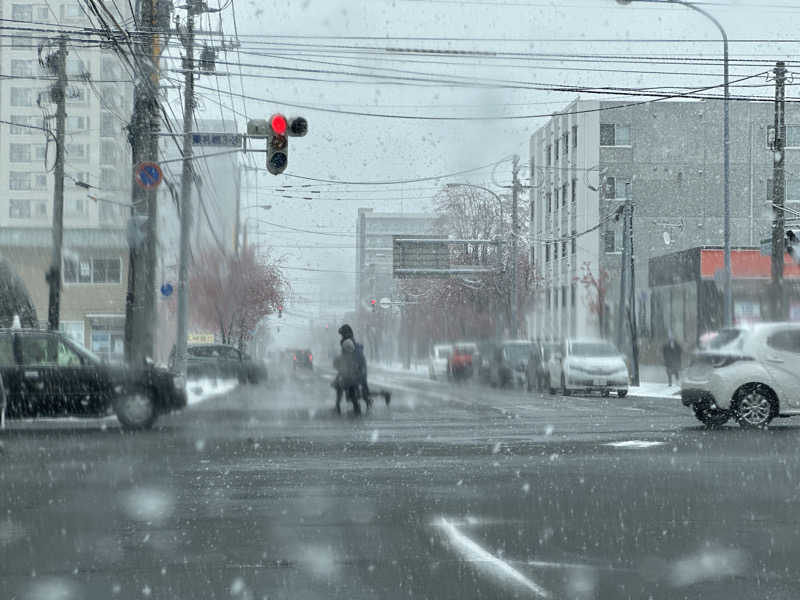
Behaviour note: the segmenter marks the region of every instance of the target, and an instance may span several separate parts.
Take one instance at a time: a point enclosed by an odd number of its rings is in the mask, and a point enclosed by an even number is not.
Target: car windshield
[[[570,346],[571,354],[575,356],[584,357],[613,357],[619,355],[619,351],[611,344],[603,342],[572,342]]]

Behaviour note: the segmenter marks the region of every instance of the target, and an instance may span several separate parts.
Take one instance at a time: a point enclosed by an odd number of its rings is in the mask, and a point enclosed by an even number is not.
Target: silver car
[[[602,339],[567,339],[554,349],[548,362],[549,378],[549,390],[552,395],[559,388],[563,396],[575,392],[587,392],[598,391],[604,396],[608,396],[613,389],[621,399],[628,394],[629,374],[624,357],[614,345]]]
[[[722,329],[702,350],[695,353],[681,383],[682,404],[692,408],[697,418],[708,426],[722,425],[732,417],[744,428],[764,428],[773,418],[800,415],[800,323],[763,323],[747,328]]]

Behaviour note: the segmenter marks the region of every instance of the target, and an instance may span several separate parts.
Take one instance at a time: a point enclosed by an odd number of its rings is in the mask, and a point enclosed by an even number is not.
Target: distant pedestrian
[[[668,341],[662,348],[664,364],[667,372],[668,379],[668,383],[671,387],[673,375],[677,384],[679,380],[679,372],[681,368],[682,354],[682,347],[674,338],[670,332]]]

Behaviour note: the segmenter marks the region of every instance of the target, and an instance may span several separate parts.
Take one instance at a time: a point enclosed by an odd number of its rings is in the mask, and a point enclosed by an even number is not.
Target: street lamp
[[[730,146],[729,123],[729,62],[728,39],[726,32],[718,20],[705,10],[686,0],[616,0],[619,5],[627,5],[633,2],[645,2],[659,4],[669,3],[683,5],[699,13],[712,21],[719,30],[722,36],[724,48],[724,120],[723,125],[724,163],[724,324],[728,327],[732,326],[733,316],[730,230]]]

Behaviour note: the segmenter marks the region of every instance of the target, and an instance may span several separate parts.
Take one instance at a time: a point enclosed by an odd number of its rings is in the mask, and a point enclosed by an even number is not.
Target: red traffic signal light
[[[377,303],[376,299],[371,299],[371,301],[370,301],[373,306],[377,304]]]
[[[270,125],[274,134],[279,135],[285,135],[287,130],[287,120],[283,115],[279,114],[274,114],[270,119]]]

